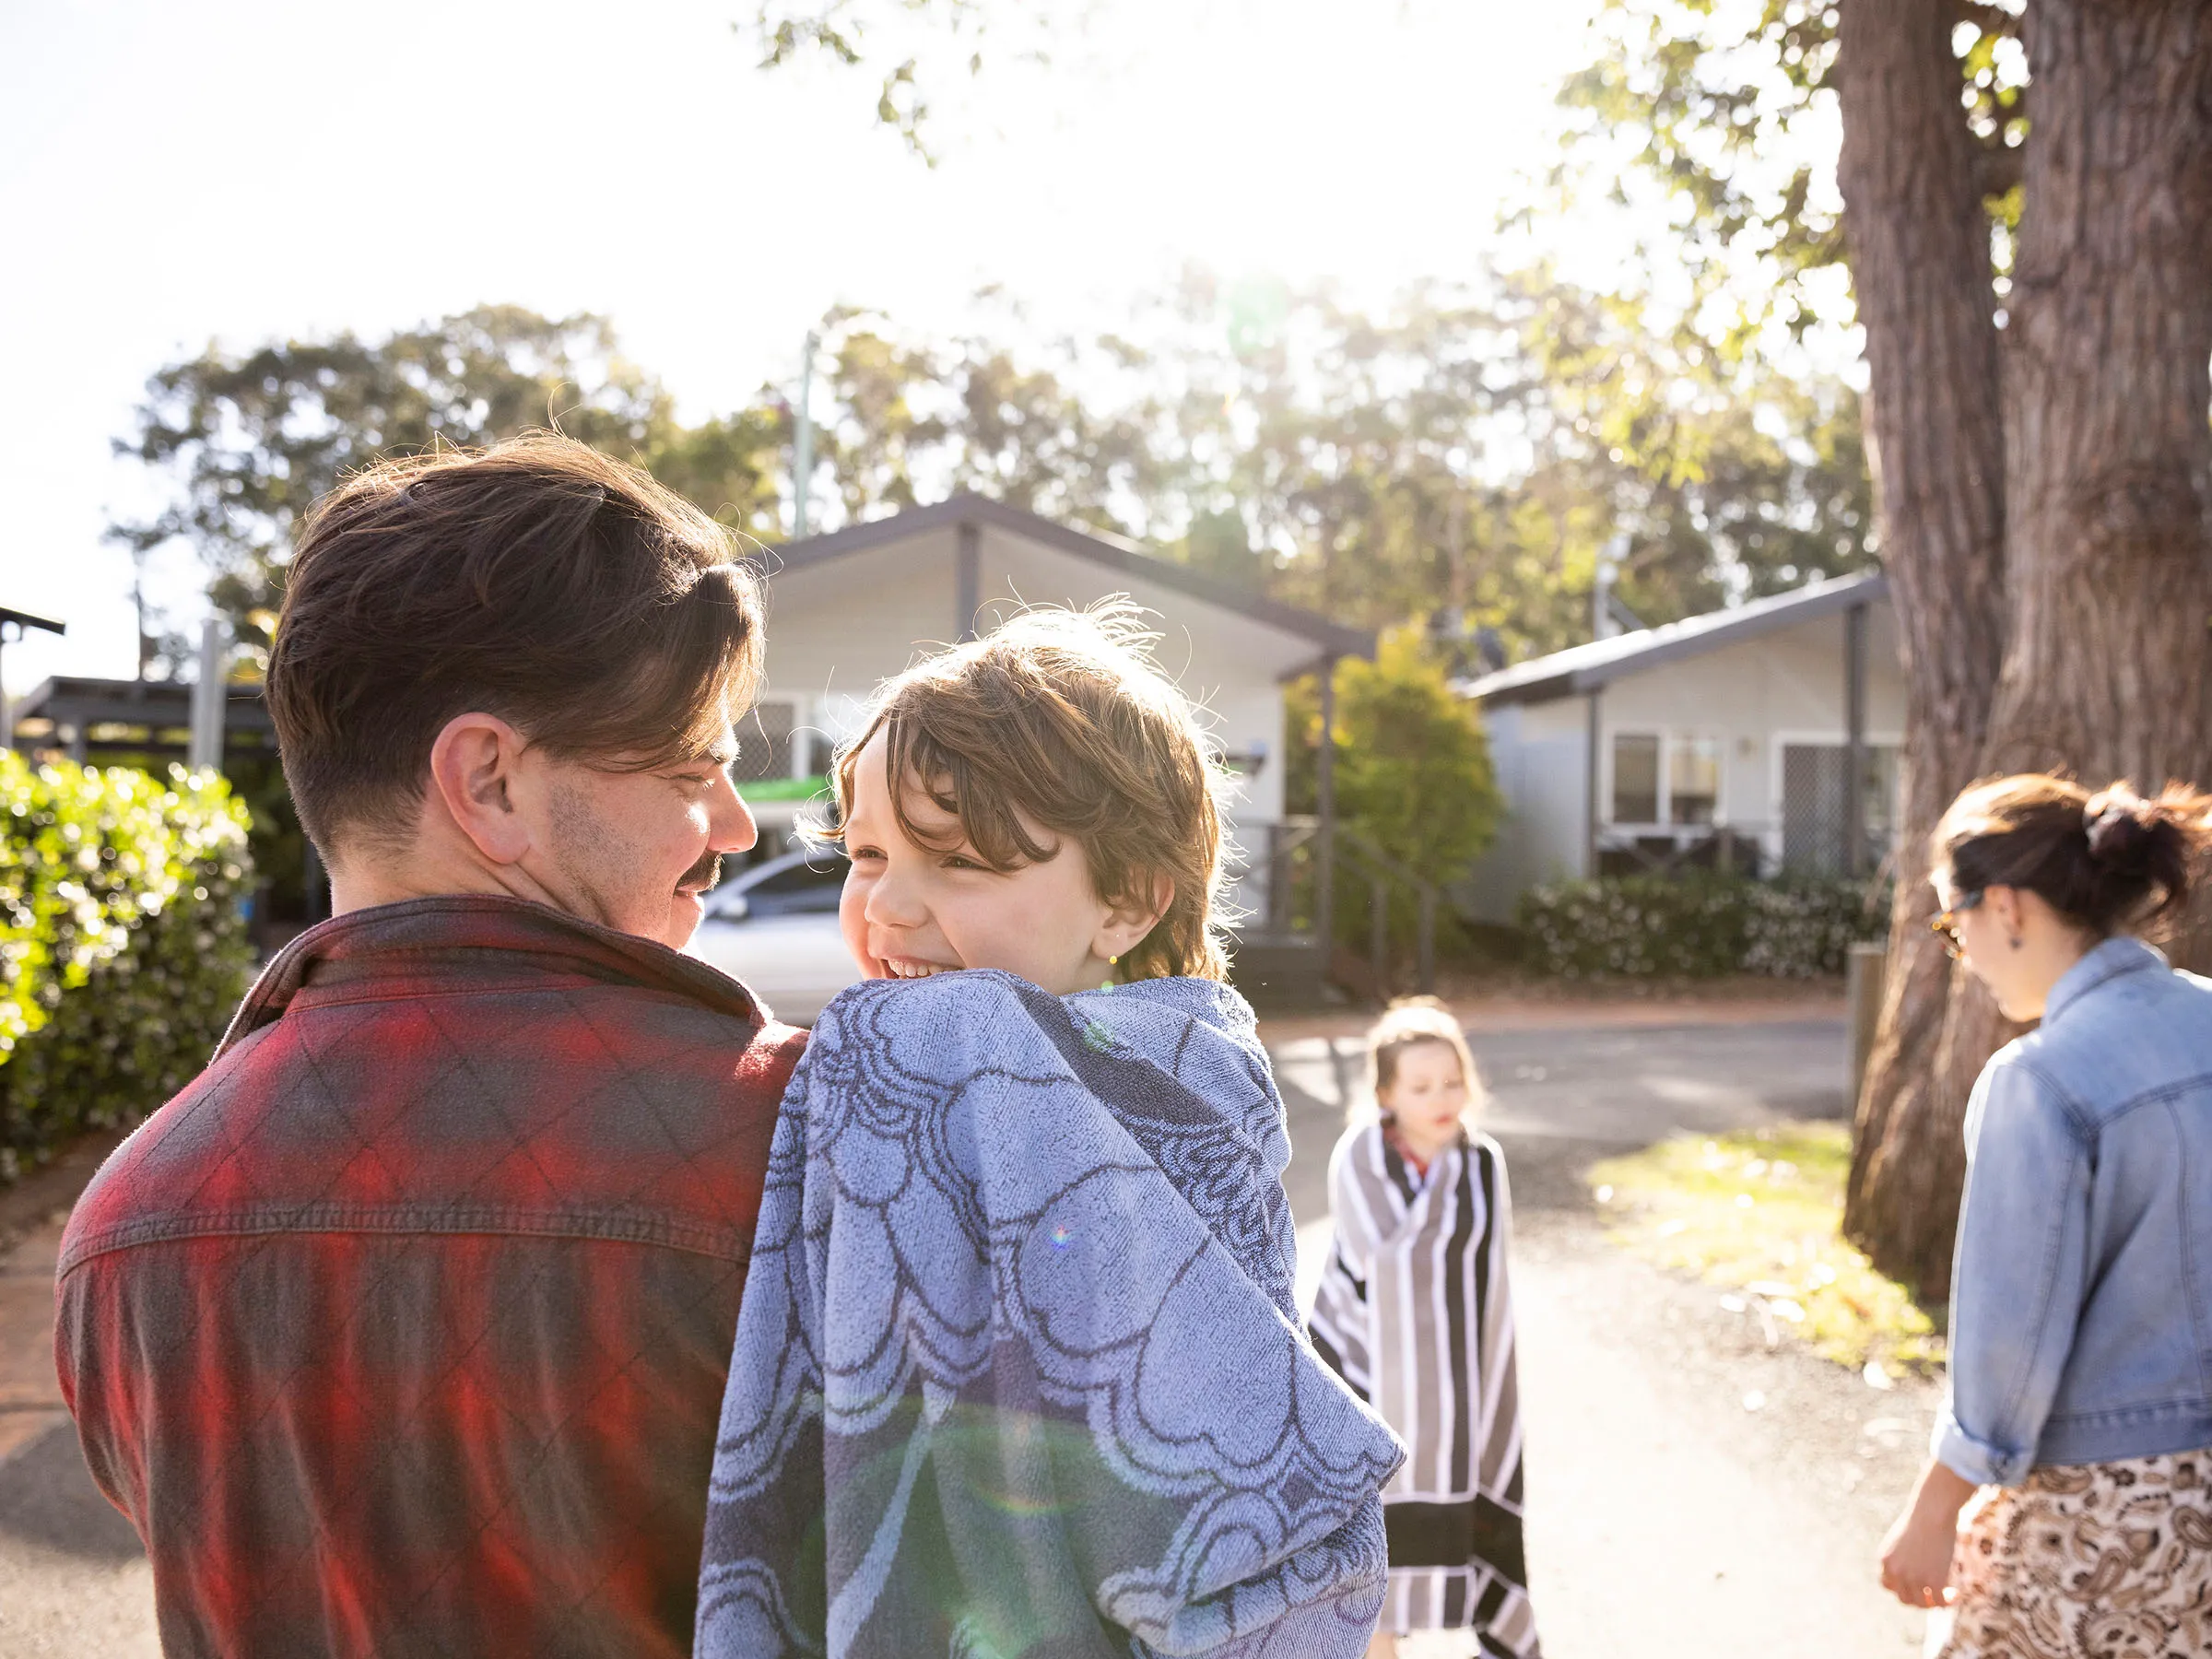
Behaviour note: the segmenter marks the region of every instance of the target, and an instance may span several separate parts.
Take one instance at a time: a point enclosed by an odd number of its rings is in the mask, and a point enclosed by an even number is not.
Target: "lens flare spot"
[[[1065,1248],[1071,1241],[1074,1236],[1071,1229],[1064,1224],[1060,1224],[1051,1229],[1048,1236],[1052,1243],[1057,1248]]]

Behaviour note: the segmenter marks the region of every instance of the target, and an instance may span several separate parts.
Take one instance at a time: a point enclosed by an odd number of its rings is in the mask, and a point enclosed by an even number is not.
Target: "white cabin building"
[[[802,803],[816,793],[834,745],[855,732],[875,687],[926,654],[984,630],[1025,605],[1086,606],[1118,594],[1150,613],[1159,665],[1202,709],[1241,786],[1231,806],[1230,836],[1248,872],[1237,901],[1255,917],[1268,914],[1264,874],[1284,811],[1284,685],[1340,656],[1371,654],[1373,635],[1221,582],[1121,540],[1072,529],[1024,510],[969,494],[768,550],[758,562],[767,593],[766,681],[757,712],[740,725],[740,778],[770,845],[780,842]]]
[[[1872,573],[1837,578],[1677,623],[1594,641],[1461,683],[1460,691],[1479,703],[1508,818],[1460,896],[1476,920],[1507,922],[1523,889],[1562,877],[1707,865],[1764,875],[1867,873],[1888,853],[1896,823],[1905,689],[1886,577]],[[1853,752],[1859,755],[1856,812],[1848,807]]]

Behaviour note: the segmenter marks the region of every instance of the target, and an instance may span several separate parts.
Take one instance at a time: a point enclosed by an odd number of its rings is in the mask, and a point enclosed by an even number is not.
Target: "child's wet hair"
[[[985,864],[1006,872],[1054,855],[1025,831],[1018,815],[1082,849],[1098,898],[1111,905],[1148,905],[1159,880],[1170,882],[1173,896],[1159,924],[1118,964],[1124,981],[1177,975],[1226,980],[1229,963],[1221,937],[1222,796],[1227,782],[1187,699],[1158,670],[1149,652],[1155,638],[1127,601],[1109,601],[1083,612],[1042,606],[1018,613],[987,636],[929,658],[883,686],[866,724],[837,752],[831,782],[841,825],[851,813],[858,756],[879,733],[885,738],[892,808],[901,831],[914,846],[935,847],[907,816],[906,793],[917,789],[958,819],[969,844]]]
[[[1366,1034],[1373,1090],[1378,1100],[1394,1086],[1400,1060],[1408,1049],[1426,1042],[1443,1044],[1456,1055],[1466,1088],[1469,1113],[1487,1102],[1487,1091],[1459,1023],[1441,999],[1433,996],[1418,996],[1394,1000]]]

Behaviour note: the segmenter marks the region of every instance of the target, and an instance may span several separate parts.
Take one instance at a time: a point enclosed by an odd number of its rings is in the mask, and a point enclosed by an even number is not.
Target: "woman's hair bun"
[[[2143,925],[2178,913],[2188,900],[2199,868],[2212,850],[2212,798],[2177,782],[2147,799],[2124,781],[2092,792],[2061,774],[2028,773],[1983,780],[1964,792],[1947,812],[1934,838],[1935,861],[1959,891],[2003,885],[2034,891],[2065,915],[2100,933]]]
[[[2117,785],[2092,795],[2082,811],[2089,857],[2100,863],[2123,864],[2140,854],[2155,829],[2165,824],[2168,814],[2162,803],[2145,801],[2126,785]]]

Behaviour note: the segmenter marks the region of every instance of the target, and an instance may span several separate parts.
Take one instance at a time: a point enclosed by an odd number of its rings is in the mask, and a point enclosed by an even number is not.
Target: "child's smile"
[[[865,747],[853,770],[853,797],[842,835],[852,866],[841,900],[841,925],[847,947],[868,978],[918,979],[961,969],[997,969],[1012,972],[1057,995],[1097,986],[1111,975],[1111,959],[1142,940],[1158,915],[1133,916],[1098,899],[1081,847],[1059,837],[1053,856],[1010,869],[993,868],[969,843],[959,818],[911,785],[903,802],[908,820],[933,846],[909,841],[892,808],[885,737],[879,731]],[[1024,818],[1024,830],[1037,846],[1055,846],[1055,837]]]
[[[940,972],[956,971],[959,965],[926,961],[912,958],[893,955],[880,958],[879,964],[886,977],[904,979],[925,978]]]

